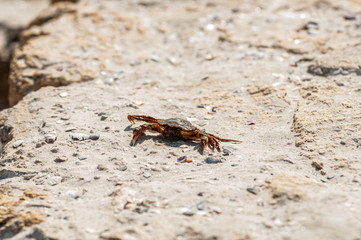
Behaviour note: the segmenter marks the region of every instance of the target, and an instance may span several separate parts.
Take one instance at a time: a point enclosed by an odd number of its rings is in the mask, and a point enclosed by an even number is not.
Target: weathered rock
[[[13,189],[15,197],[21,195],[22,189],[45,190],[47,195],[44,200],[33,197],[19,203],[15,211],[44,210],[46,218],[40,226],[46,237],[60,239],[150,239],[267,239],[271,236],[276,239],[288,238],[303,239],[358,239],[361,227],[357,215],[360,208],[359,149],[360,143],[359,112],[360,86],[355,74],[330,76],[305,76],[308,66],[337,50],[335,42],[345,41],[339,48],[358,47],[359,33],[356,21],[347,21],[342,18],[350,6],[356,6],[355,1],[293,1],[278,0],[271,3],[264,1],[127,1],[84,1],[73,4],[57,3],[23,33],[22,45],[15,54],[13,71],[17,73],[19,91],[29,82],[29,93],[0,120],[1,124],[14,127],[6,134],[26,142],[21,148],[13,149],[11,144],[5,144],[1,157],[0,168],[33,169],[39,173],[34,176],[2,179],[0,193]],[[128,114],[143,114],[158,118],[179,117],[208,122],[201,129],[225,139],[242,139],[242,143],[221,142],[223,146],[232,151],[225,159],[218,157],[226,153],[215,150],[211,156],[228,162],[222,164],[205,164],[204,160],[212,150],[207,148],[204,155],[200,153],[201,144],[197,141],[168,138],[147,131],[134,146],[130,145],[135,127],[144,124],[146,128],[161,131],[143,122],[129,127]],[[75,141],[68,135],[74,130],[88,135],[101,134],[101,141]],[[47,133],[56,133],[58,140],[51,146],[42,140]],[[88,69],[94,72],[95,81],[79,82]],[[317,23],[318,28],[309,26],[309,31],[296,31],[311,20]],[[185,152],[191,161],[187,164],[180,164],[175,160]],[[312,161],[324,162],[323,170],[315,172],[311,165]],[[53,160],[64,153],[68,160],[59,164]],[[108,112],[112,115],[101,122],[99,112]],[[248,189],[256,195],[247,192],[247,187],[259,186],[260,191]],[[61,87],[44,87],[48,85],[69,84]],[[41,148],[33,148],[40,140]]]

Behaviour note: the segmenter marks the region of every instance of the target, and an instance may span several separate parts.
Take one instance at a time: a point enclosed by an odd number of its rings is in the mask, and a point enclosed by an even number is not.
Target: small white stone
[[[16,148],[22,145],[24,142],[23,140],[18,140],[13,143],[13,148]]]
[[[132,102],[132,103],[138,106],[140,106],[144,105],[144,102],[135,100],[133,101]]]
[[[62,92],[58,94],[60,95],[59,96],[63,98],[67,97],[68,96],[68,92]]]

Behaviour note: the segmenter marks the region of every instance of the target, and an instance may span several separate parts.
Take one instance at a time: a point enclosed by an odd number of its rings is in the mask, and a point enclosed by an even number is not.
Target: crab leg
[[[202,150],[203,153],[204,151],[206,146],[209,144],[208,139],[206,136],[201,136]]]
[[[161,130],[160,126],[156,123],[152,124],[145,124],[138,127],[134,128],[133,132],[132,145],[136,145],[135,144],[137,140],[144,132],[148,130],[156,132],[162,133],[162,128]]]
[[[211,139],[211,137],[219,141],[226,142],[241,142],[243,141],[228,139],[223,139],[212,134],[210,134],[205,132],[202,134],[204,134],[210,137]]]
[[[209,139],[212,151],[215,147],[220,153],[221,150],[219,144],[219,142],[214,137],[210,136]]]
[[[144,121],[150,123],[156,123],[158,120],[154,118],[148,116],[142,115],[128,115],[128,119],[133,125],[135,122],[134,120]]]

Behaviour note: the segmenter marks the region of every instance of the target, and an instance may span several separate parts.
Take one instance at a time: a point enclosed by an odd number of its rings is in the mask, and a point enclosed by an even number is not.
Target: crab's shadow
[[[167,138],[160,134],[156,135],[147,135],[147,133],[146,133],[139,137],[139,138],[135,144],[133,145],[131,140],[129,144],[131,146],[139,145],[143,143],[145,141],[151,140],[155,143],[158,143],[163,144],[169,147],[178,148],[183,145],[187,145],[193,147],[193,150],[197,151],[201,153],[202,153],[202,148],[200,147],[200,143],[194,142],[190,140],[186,140],[182,138],[178,137],[167,137]],[[126,131],[131,131],[134,129],[130,126],[128,126],[123,130]]]

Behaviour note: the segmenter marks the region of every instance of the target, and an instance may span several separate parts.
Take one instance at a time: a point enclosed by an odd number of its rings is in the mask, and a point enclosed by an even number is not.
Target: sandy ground
[[[291,239],[361,239],[361,172],[360,151],[361,135],[360,32],[360,4],[356,1],[273,1],[124,1],[80,2],[76,4],[60,5],[46,12],[51,18],[39,18],[23,33],[21,47],[15,51],[10,82],[11,102],[16,105],[0,112],[1,163],[0,176],[0,239]],[[200,143],[174,138],[165,138],[156,133],[147,132],[134,147],[131,143],[133,128],[143,123],[131,125],[127,118],[129,114],[166,118],[177,117],[186,119],[199,128],[222,138],[237,139],[243,143],[223,142],[221,152],[207,150],[203,155],[200,151]],[[218,160],[211,165],[205,160],[210,156]],[[91,135],[99,140],[86,139]]]

